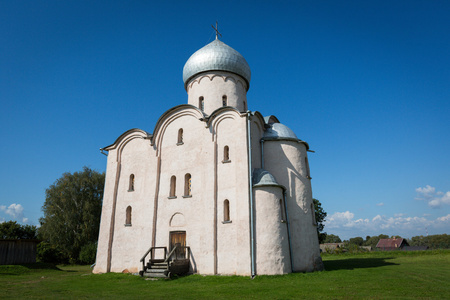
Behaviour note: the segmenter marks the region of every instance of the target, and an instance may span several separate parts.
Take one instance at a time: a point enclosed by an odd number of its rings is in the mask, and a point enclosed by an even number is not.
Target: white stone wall
[[[248,173],[246,121],[246,117],[239,116],[234,112],[228,112],[218,117],[214,127],[217,135],[218,162],[217,169],[218,173],[217,188],[217,217],[217,234],[218,238],[217,261],[217,270],[218,274],[229,274],[250,275],[251,270],[249,253],[250,251],[249,210],[249,188]],[[223,223],[224,219],[224,201],[229,200],[230,210],[230,219],[231,223]],[[229,162],[223,162],[223,153],[225,145],[229,147]]]
[[[107,273],[108,247],[110,235],[111,223],[111,218],[113,202],[115,181],[117,171],[117,167],[118,163],[116,159],[117,155],[117,150],[111,150],[108,155],[106,171],[104,191],[103,197],[101,219],[100,223],[98,244],[97,248],[96,263],[93,273]]]
[[[151,245],[151,234],[152,220],[153,198],[155,186],[155,177],[156,161],[153,149],[151,148],[149,140],[139,139],[133,139],[123,147],[122,154],[120,176],[118,184],[118,190],[116,206],[116,216],[111,262],[111,271],[116,272],[120,272],[127,268],[130,272],[137,272],[141,267],[139,261],[142,256]],[[132,208],[131,222],[130,226],[125,224],[126,212],[128,205]],[[135,174],[134,191],[129,191],[130,174]]]
[[[161,165],[155,246],[169,246],[169,232],[174,231],[186,231],[186,245],[191,247],[191,271],[203,274],[237,274],[246,275],[250,273],[249,250],[248,196],[248,169],[246,135],[246,117],[232,109],[224,109],[208,124],[200,120],[200,114],[189,107],[165,116],[154,138],[156,149],[161,158]],[[223,203],[225,199],[229,199],[232,222],[223,224]],[[192,197],[184,197],[185,174],[191,174]],[[170,198],[170,178],[176,175],[176,198]],[[229,146],[230,162],[223,162],[223,148]],[[183,129],[183,144],[177,144],[179,128]],[[213,243],[217,238],[217,244]]]
[[[314,210],[311,209],[312,199],[312,193],[310,180],[307,176],[307,171],[305,160],[307,153],[305,144],[293,141],[266,141],[264,144],[264,153],[265,169],[269,171],[276,179],[279,184],[284,185],[287,189],[286,202],[287,204],[291,235],[291,244],[293,256],[293,271],[308,272],[322,269],[316,226],[314,224]]]
[[[164,132],[161,132],[161,144],[157,145],[161,156],[161,181],[160,185],[156,233],[156,246],[169,246],[169,231],[186,231],[186,245],[191,247],[193,271],[208,274],[213,274],[213,202],[206,199],[213,199],[214,193],[213,174],[214,148],[209,131],[204,122],[200,121],[193,115],[185,114],[173,119],[169,117]],[[185,173],[191,174],[192,188],[192,197],[184,198]],[[169,200],[170,180],[173,175],[176,176],[176,198]],[[170,220],[176,214],[181,214],[184,221],[170,224]],[[183,144],[177,146],[178,130],[183,127]]]
[[[256,249],[256,273],[270,275],[291,273],[291,268],[288,237],[287,225],[284,221],[284,207],[280,206],[280,202],[283,198],[283,191],[281,187],[268,186],[262,187],[255,187],[254,191],[255,207],[255,227]]]
[[[96,263],[94,273],[108,272],[108,252],[111,252],[110,272],[121,272],[126,269],[131,272],[137,272],[141,267],[139,261],[141,257],[150,246],[151,236],[153,198],[148,196],[154,194],[155,184],[153,172],[155,168],[156,160],[154,151],[150,145],[150,140],[144,139],[144,135],[132,131],[109,150],[103,203]],[[128,206],[132,207],[131,225],[125,225],[126,211]],[[130,173],[135,175],[134,191],[129,191]],[[109,250],[111,238],[112,242],[111,250]],[[115,197],[115,189],[117,189],[117,197]],[[111,221],[114,216],[114,222]]]

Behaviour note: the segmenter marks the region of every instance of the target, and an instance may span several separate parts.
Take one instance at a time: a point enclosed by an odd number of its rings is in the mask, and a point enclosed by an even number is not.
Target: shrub
[[[94,263],[96,259],[97,243],[89,243],[91,244],[84,245],[81,249],[79,257],[79,262],[82,264],[92,264]]]
[[[50,263],[57,264],[66,263],[68,262],[68,258],[55,246],[47,242],[42,242],[37,245],[37,251],[36,255],[39,262]]]

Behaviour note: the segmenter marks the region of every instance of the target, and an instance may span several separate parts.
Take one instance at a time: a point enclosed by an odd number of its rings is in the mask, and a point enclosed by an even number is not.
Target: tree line
[[[397,238],[403,238],[400,236],[391,236],[383,234],[376,236],[368,236],[364,239],[361,237],[354,237],[347,240],[342,241],[337,235],[331,234],[326,234],[323,243],[344,243],[350,246],[352,245],[361,247],[362,246],[371,246],[373,250],[378,243],[380,239]],[[406,240],[410,246],[427,246],[431,249],[450,249],[450,235],[444,234],[438,234],[440,235],[419,236],[415,236],[411,238]]]

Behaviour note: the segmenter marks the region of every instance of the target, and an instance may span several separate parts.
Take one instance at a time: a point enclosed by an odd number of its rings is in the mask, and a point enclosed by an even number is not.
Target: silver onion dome
[[[249,86],[251,75],[250,67],[243,56],[238,52],[218,39],[217,39],[197,51],[193,54],[191,56],[186,63],[183,69],[183,79],[185,87],[191,78],[202,72],[217,70],[231,72],[241,76],[247,81],[247,85]]]

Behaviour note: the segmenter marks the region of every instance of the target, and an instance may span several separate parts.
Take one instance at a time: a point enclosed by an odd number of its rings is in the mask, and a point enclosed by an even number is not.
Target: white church
[[[170,272],[181,273],[240,275],[284,274],[294,272],[309,272],[323,269],[319,249],[307,153],[310,147],[274,116],[262,116],[259,112],[248,110],[247,94],[251,77],[250,67],[242,55],[216,37],[215,40],[197,51],[187,60],[183,70],[184,87],[188,95],[187,103],[170,108],[157,121],[152,134],[136,128],[121,134],[114,143],[101,149],[108,154],[103,204],[96,262],[94,273],[125,272],[170,276]]]

